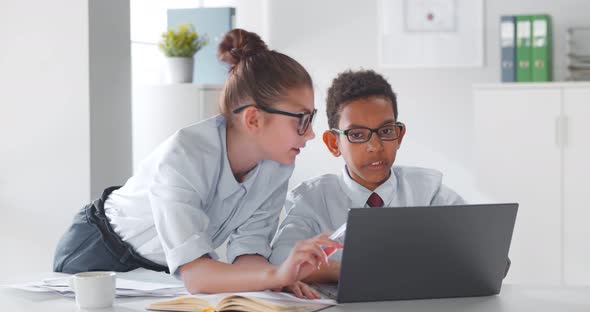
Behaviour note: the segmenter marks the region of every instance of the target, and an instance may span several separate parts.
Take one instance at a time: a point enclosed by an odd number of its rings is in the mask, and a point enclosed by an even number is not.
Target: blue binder
[[[225,33],[234,28],[235,8],[193,8],[191,9],[169,9],[167,12],[167,18],[168,28],[176,28],[182,23],[188,23],[193,24],[199,36],[207,34],[210,42],[195,55],[193,83],[200,84],[224,84],[227,77],[228,67],[217,59],[217,48]]]
[[[516,82],[516,69],[515,65],[516,53],[516,16],[502,16],[500,24],[500,34],[501,56],[501,76],[502,82]]]

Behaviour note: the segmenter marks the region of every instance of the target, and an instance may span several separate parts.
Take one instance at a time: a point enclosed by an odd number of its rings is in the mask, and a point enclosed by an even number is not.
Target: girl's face
[[[274,113],[263,113],[265,121],[265,128],[261,137],[263,141],[260,145],[263,150],[266,159],[273,160],[285,165],[289,165],[294,163],[296,157],[307,141],[314,138],[315,134],[310,124],[305,132],[301,135],[298,134],[298,129],[301,118]],[[314,110],[314,96],[312,88],[305,87],[290,90],[285,98],[271,107],[273,109],[291,113],[312,113]]]

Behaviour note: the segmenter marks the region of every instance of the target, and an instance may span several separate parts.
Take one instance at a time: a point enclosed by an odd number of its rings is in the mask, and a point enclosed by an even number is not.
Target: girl
[[[230,65],[229,75],[223,90],[220,115],[180,130],[160,145],[140,166],[136,174],[122,187],[107,188],[101,197],[82,209],[58,244],[54,261],[54,271],[71,273],[94,270],[128,271],[141,267],[153,270],[170,272],[182,279],[187,290],[192,293],[207,293],[289,289],[299,297],[318,298],[317,293],[299,281],[327,263],[327,258],[320,245],[342,247],[339,243],[327,239],[325,234],[298,243],[284,263],[277,267],[269,264],[270,241],[277,227],[279,215],[284,202],[295,159],[307,141],[316,136],[310,126],[315,113],[311,77],[300,64],[286,55],[268,49],[258,35],[239,29],[235,29],[226,34],[218,49],[219,58]],[[228,238],[227,263],[219,262],[214,250]]]

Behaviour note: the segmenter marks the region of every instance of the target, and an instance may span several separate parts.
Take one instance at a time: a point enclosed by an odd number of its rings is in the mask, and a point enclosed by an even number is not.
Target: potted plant
[[[194,55],[209,42],[207,36],[199,36],[191,24],[180,24],[176,30],[170,29],[162,34],[162,39],[159,45],[166,57],[167,68],[166,73],[168,83],[175,83],[192,82],[193,78]]]

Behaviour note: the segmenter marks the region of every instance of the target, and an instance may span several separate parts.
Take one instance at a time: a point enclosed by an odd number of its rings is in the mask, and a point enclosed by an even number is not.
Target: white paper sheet
[[[116,297],[175,297],[189,294],[182,284],[169,284],[131,280],[118,277],[116,281]],[[54,292],[69,297],[73,297],[74,293],[69,285],[69,276],[63,277],[46,279],[39,281],[18,284],[4,285],[7,287],[19,289],[27,291],[38,292]]]

